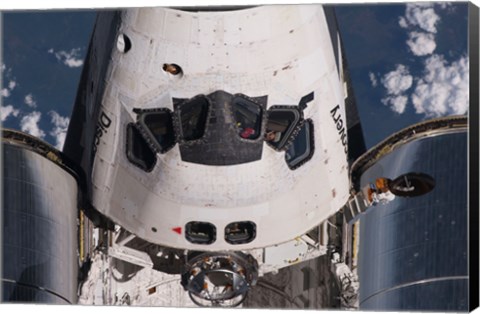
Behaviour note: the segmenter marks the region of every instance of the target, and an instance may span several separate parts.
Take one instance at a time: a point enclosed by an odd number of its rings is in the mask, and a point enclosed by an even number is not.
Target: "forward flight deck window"
[[[132,123],[127,126],[127,157],[129,161],[138,167],[148,172],[152,170],[156,162],[155,153],[151,149],[135,126],[136,125]]]
[[[155,140],[155,146],[160,153],[164,153],[175,145],[175,135],[173,127],[172,116],[170,111],[166,110],[155,112],[143,112],[139,118],[140,123],[147,129],[149,134],[151,138]]]
[[[246,139],[254,140],[259,138],[261,130],[262,114],[262,108],[257,104],[247,99],[242,97],[237,96],[233,98],[232,106],[233,112],[237,129],[241,138]]]
[[[301,116],[300,112],[298,110],[290,108],[285,108],[277,107],[269,110],[268,119],[266,130],[266,134],[265,138],[268,144],[272,146],[277,150],[279,150],[283,148],[287,142],[287,141],[300,120]]]
[[[180,114],[181,128],[182,136],[184,140],[189,141],[196,140],[202,138],[204,134],[208,113],[209,103],[205,97],[199,97],[180,106]]]
[[[306,120],[301,127],[299,132],[287,150],[285,154],[285,159],[289,168],[293,170],[299,167],[311,158],[314,152],[313,137],[313,124],[311,120]]]

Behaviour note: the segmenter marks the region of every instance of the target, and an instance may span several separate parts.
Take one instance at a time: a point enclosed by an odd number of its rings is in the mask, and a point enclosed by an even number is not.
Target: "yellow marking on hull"
[[[80,252],[80,261],[83,262],[84,260],[84,220],[84,216],[83,211],[80,211],[80,224],[79,229],[80,235],[79,239],[80,245],[79,244]]]

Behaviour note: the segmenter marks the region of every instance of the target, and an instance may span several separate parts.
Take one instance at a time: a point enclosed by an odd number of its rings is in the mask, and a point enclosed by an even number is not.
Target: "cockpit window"
[[[180,106],[180,119],[181,131],[183,139],[187,141],[197,140],[203,137],[205,131],[206,121],[207,121],[209,104],[207,100],[204,96],[200,96]]]
[[[235,123],[239,133],[238,133],[241,138],[245,139],[249,139],[253,140],[259,138],[261,132],[262,112],[262,108],[257,104],[245,98],[239,96],[233,97],[232,107],[234,115]]]
[[[269,110],[269,112],[266,130],[265,139],[269,145],[273,146],[275,149],[279,150],[283,148],[299,121],[301,117],[299,110],[295,108],[281,107],[277,107]]]
[[[127,127],[127,157],[129,161],[138,167],[148,172],[152,170],[156,162],[155,154],[148,145],[147,143],[133,123],[130,123]]]
[[[172,119],[171,112],[167,110],[161,110],[163,111],[151,112],[145,112],[141,114],[139,118],[140,122],[148,131],[151,136],[151,138],[155,140],[157,148],[160,153],[164,153],[175,145],[175,136]]]
[[[285,159],[290,169],[295,169],[301,166],[305,162],[309,160],[313,155],[314,151],[313,136],[313,124],[311,120],[306,120],[301,127],[298,134],[288,148],[285,154]]]

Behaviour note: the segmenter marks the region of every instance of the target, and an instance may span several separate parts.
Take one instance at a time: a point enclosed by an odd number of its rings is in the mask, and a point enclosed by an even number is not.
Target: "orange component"
[[[388,179],[381,177],[383,178],[377,178],[376,181],[376,186],[377,190],[378,190],[383,193],[387,192],[389,190],[388,185]]]
[[[180,67],[178,65],[174,64],[164,64],[163,66],[163,70],[171,74],[176,75],[180,73],[181,71]]]
[[[367,198],[369,203],[372,203],[373,201],[373,191],[370,187],[367,192]]]

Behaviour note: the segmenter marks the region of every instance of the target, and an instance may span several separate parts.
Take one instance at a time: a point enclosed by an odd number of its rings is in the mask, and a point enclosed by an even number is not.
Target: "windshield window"
[[[182,135],[184,140],[188,141],[200,139],[204,135],[208,112],[209,103],[205,97],[199,97],[184,104],[180,108],[180,113],[181,129]]]
[[[290,135],[294,129],[300,119],[300,115],[299,111],[295,109],[283,108],[276,108],[269,110],[268,120],[266,130],[265,141],[276,149],[280,149],[284,147]]]
[[[127,126],[127,157],[130,162],[142,169],[148,172],[151,171],[156,162],[156,158],[154,152],[150,148],[135,126],[136,125],[132,123]]]
[[[247,99],[238,96],[233,99],[233,104],[232,104],[236,127],[237,127],[239,136],[244,139],[255,139],[259,138],[261,130],[262,112],[261,107],[257,104]]]
[[[285,159],[288,165],[291,169],[295,169],[301,166],[304,162],[309,160],[312,156],[314,151],[313,140],[313,125],[311,120],[306,120],[302,126],[298,134],[291,144],[287,150],[285,154]]]
[[[162,111],[158,112],[153,112],[145,113],[141,116],[140,120],[148,130],[158,146],[160,152],[163,153],[167,151],[174,146],[175,142],[175,137],[172,120],[171,113],[168,111]]]

